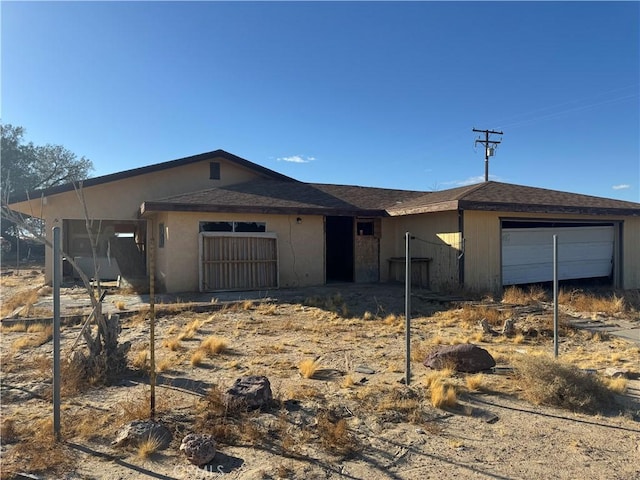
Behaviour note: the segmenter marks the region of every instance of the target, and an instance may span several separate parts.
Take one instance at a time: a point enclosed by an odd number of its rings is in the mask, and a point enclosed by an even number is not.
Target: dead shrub
[[[618,296],[616,292],[609,294],[603,294],[591,293],[578,289],[567,291],[562,288],[559,293],[558,300],[560,304],[567,305],[580,312],[597,312],[612,315],[626,312],[628,308],[625,295]]]
[[[40,288],[37,287],[29,290],[21,291],[6,299],[3,299],[2,305],[0,307],[0,315],[4,317],[10,314],[20,307],[24,307],[20,313],[22,317],[30,310],[34,303],[36,303],[39,297],[39,292]]]
[[[55,478],[63,478],[65,472],[71,471],[77,462],[76,454],[62,442],[56,442],[53,436],[53,419],[43,419],[31,423],[19,432],[22,439],[17,447],[2,455],[2,478],[15,478],[19,471],[37,475],[40,474]]]
[[[19,439],[19,435],[17,430],[16,425],[15,419],[11,418],[5,418],[2,422],[0,428],[0,443],[3,444],[16,443]]]
[[[347,456],[358,451],[358,446],[356,437],[349,431],[345,418],[336,418],[330,411],[320,411],[317,417],[317,429],[321,444],[329,452],[343,456]]]
[[[528,305],[547,300],[548,298],[548,294],[542,286],[538,285],[530,285],[526,291],[522,288],[517,286],[511,286],[506,288],[503,293],[502,299],[502,303],[517,305]]]
[[[150,418],[151,414],[150,401],[150,392],[146,392],[141,396],[131,396],[126,400],[118,403],[120,410],[120,417],[123,422],[127,422],[137,420]]]
[[[491,326],[495,327],[502,326],[505,319],[509,317],[510,312],[482,305],[480,306],[464,305],[459,313],[459,319],[464,325],[473,327],[477,326],[482,319],[486,319]]]
[[[566,364],[547,356],[523,356],[514,358],[513,364],[519,379],[519,384],[522,389],[522,396],[527,400],[535,404],[557,407],[580,413],[594,414],[605,411],[610,408],[613,402],[613,397],[611,392],[597,376],[583,371],[572,365]]]

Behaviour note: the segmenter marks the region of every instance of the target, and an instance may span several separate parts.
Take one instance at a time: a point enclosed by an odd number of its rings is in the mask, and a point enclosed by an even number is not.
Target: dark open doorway
[[[328,216],[326,219],[325,229],[326,247],[326,282],[336,281],[349,282],[354,282],[354,232],[353,217],[348,217]]]

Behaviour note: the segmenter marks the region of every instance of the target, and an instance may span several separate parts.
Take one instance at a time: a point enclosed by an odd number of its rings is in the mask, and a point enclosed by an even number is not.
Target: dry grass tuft
[[[341,383],[341,387],[344,388],[351,388],[355,383],[355,381],[352,375],[346,375],[343,379]]]
[[[13,342],[12,347],[16,350],[18,350],[40,346],[50,341],[53,337],[53,325],[41,325],[37,331],[38,335],[34,336],[25,336]]]
[[[194,367],[196,367],[201,366],[207,354],[207,352],[200,348],[193,352],[190,359],[190,364]]]
[[[385,325],[389,325],[390,326],[396,324],[400,318],[394,314],[389,314],[384,317],[383,322]]]
[[[298,366],[299,371],[303,378],[312,379],[319,367],[319,363],[314,359],[309,358],[300,362]]]
[[[531,285],[526,291],[519,287],[515,286],[510,286],[504,290],[502,298],[502,303],[518,305],[530,305],[542,301],[546,301],[548,296],[546,291],[540,285]]]
[[[614,402],[611,392],[603,382],[595,375],[585,372],[570,364],[566,364],[547,356],[523,356],[514,358],[513,364],[516,370],[523,397],[532,403],[563,408],[572,411],[593,414],[608,410]]]
[[[2,331],[7,332],[25,332],[27,331],[27,327],[25,323],[22,322],[16,323],[9,325],[2,324]]]
[[[168,356],[160,359],[156,362],[156,371],[160,373],[169,371],[173,370],[177,363],[177,359]]]
[[[459,312],[459,319],[466,327],[476,327],[482,319],[486,319],[491,326],[495,327],[502,326],[504,320],[510,316],[510,311],[500,310],[495,308],[491,308],[483,305],[479,306],[468,305],[464,305]]]
[[[36,303],[39,297],[39,293],[40,287],[19,292],[9,298],[3,300],[2,304],[0,307],[0,316],[4,317],[10,314],[20,307],[24,307],[21,313],[21,315],[30,310],[34,303]]]
[[[609,390],[617,394],[623,394],[627,391],[628,381],[625,377],[619,377],[617,378],[608,378],[604,380]]]
[[[210,336],[205,339],[201,342],[200,349],[206,352],[208,356],[212,356],[224,353],[228,349],[228,345],[226,340],[222,338],[214,336]]]
[[[452,407],[456,405],[457,399],[455,387],[444,382],[440,381],[435,381],[430,388],[430,397],[432,405],[436,408]]]
[[[594,293],[586,293],[579,289],[568,291],[561,289],[559,293],[559,303],[566,305],[580,312],[596,312],[610,315],[614,315],[619,313],[623,313],[628,310],[627,302],[624,295],[619,296],[615,293],[602,295]]]
[[[163,444],[162,439],[152,436],[151,435],[148,439],[142,442],[138,445],[136,453],[138,458],[142,460],[148,460],[152,459],[153,455],[158,452],[161,448]]]
[[[145,349],[138,352],[133,359],[131,363],[136,369],[144,372],[148,371],[150,367],[149,362],[149,351]]]
[[[176,351],[180,349],[181,347],[181,342],[180,338],[176,337],[165,339],[164,339],[162,343],[162,346],[169,349],[171,351]]]
[[[241,305],[241,309],[246,311],[251,310],[254,308],[254,302],[250,300],[245,300]]]
[[[277,315],[277,310],[278,308],[276,304],[266,303],[261,303],[257,309],[257,311],[263,315]]]
[[[484,383],[485,382],[485,378],[484,374],[480,373],[479,374],[471,375],[466,376],[465,380],[465,384],[467,388],[471,391],[479,391]]]

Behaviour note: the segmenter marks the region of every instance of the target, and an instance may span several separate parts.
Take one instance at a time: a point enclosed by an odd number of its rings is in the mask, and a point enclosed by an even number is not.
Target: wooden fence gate
[[[238,234],[230,233],[202,232],[200,246],[200,291],[251,290],[278,288],[278,261],[277,238],[275,233]]]

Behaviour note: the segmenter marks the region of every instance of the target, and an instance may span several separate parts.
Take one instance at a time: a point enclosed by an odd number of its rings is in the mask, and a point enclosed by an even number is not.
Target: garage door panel
[[[277,239],[275,235],[267,233],[247,235],[203,233],[201,241],[201,291],[252,290],[278,287],[278,262]]]
[[[502,229],[502,276],[504,285],[544,282],[553,280],[553,235],[558,235],[558,275],[560,280],[610,276],[613,268],[614,236],[613,226],[600,226],[586,227],[576,227],[506,228]]]

